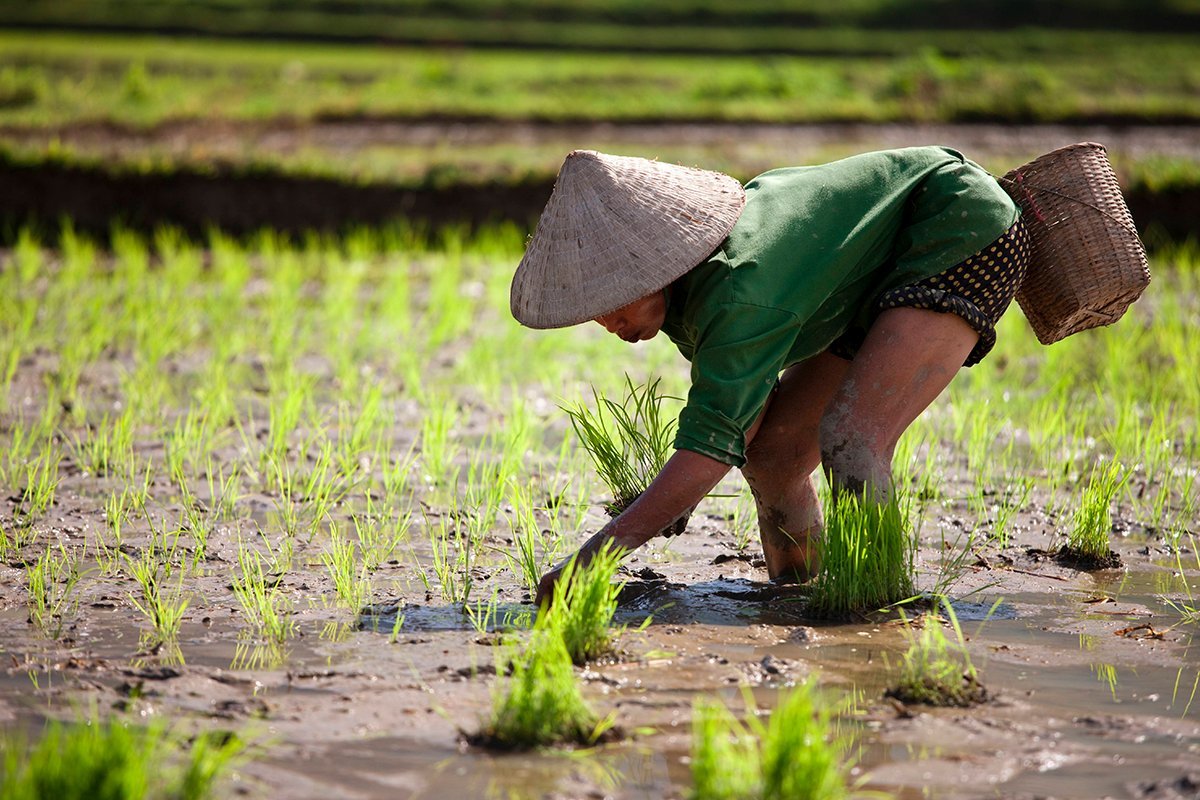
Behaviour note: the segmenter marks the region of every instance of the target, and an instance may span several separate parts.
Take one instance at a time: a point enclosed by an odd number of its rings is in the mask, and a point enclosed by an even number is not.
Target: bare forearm
[[[673,454],[659,474],[633,504],[585,544],[582,550],[589,554],[611,539],[615,545],[627,550],[636,549],[693,509],[716,485],[730,469],[728,465],[692,451],[678,450]]]

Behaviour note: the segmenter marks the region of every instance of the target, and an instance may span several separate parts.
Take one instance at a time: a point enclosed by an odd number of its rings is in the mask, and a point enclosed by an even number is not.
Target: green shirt
[[[871,301],[885,291],[935,275],[985,248],[1015,223],[1019,211],[988,172],[947,147],[920,147],[864,154],[820,166],[777,169],[758,176],[746,185],[747,201],[740,218],[723,244],[708,259],[671,284],[664,332],[691,363],[692,386],[680,417],[675,448],[695,451],[737,467],[745,463],[745,437],[784,368],[824,351],[837,337],[853,327],[865,328],[871,321]]]

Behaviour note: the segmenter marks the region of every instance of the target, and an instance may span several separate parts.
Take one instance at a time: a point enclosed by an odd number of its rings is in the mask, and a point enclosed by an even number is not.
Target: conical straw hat
[[[731,231],[745,203],[744,188],[733,178],[724,174],[633,157],[621,157],[578,149],[567,155],[550,197],[512,282],[511,311],[519,322],[533,328],[560,328],[596,318],[662,289],[709,256]]]

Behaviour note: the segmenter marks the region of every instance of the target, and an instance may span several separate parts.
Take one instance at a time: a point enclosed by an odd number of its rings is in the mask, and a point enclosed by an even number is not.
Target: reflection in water
[[[547,785],[558,786],[562,778],[568,778],[574,784],[587,783],[589,796],[594,790],[607,794],[621,789],[623,777],[621,769],[608,759],[598,757],[594,748],[580,751],[546,751],[561,760],[559,764],[548,763],[544,782],[540,782],[525,770],[508,771],[503,776],[495,775],[490,777],[486,790],[486,800],[539,800],[546,795]]]
[[[246,635],[241,635],[236,646],[235,653],[230,666],[231,670],[250,669],[270,669],[280,666],[287,658],[290,652],[283,643],[273,640],[257,641]]]
[[[1092,671],[1097,675],[1097,680],[1107,684],[1114,701],[1120,702],[1117,696],[1116,689],[1118,680],[1117,669],[1113,664],[1092,664]]]
[[[173,640],[162,640],[149,633],[143,633],[140,638],[139,647],[139,652],[130,664],[134,667],[139,669],[149,664],[156,664],[168,666],[181,666],[185,663],[183,654],[177,641]]]
[[[319,639],[332,643],[339,643],[348,639],[350,635],[357,628],[354,624],[341,620],[329,620],[323,626],[319,634]]]

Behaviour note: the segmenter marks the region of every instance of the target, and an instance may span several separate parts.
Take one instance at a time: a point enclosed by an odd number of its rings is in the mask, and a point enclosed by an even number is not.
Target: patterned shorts
[[[889,290],[874,301],[873,314],[892,308],[905,307],[925,309],[961,316],[979,335],[979,340],[963,364],[968,367],[976,364],[990,352],[996,342],[995,325],[1014,297],[1026,270],[1029,251],[1028,235],[1023,222],[1019,219],[1012,227],[986,248],[946,271],[914,283]],[[830,353],[851,360],[865,338],[865,332],[849,332],[831,344]]]

